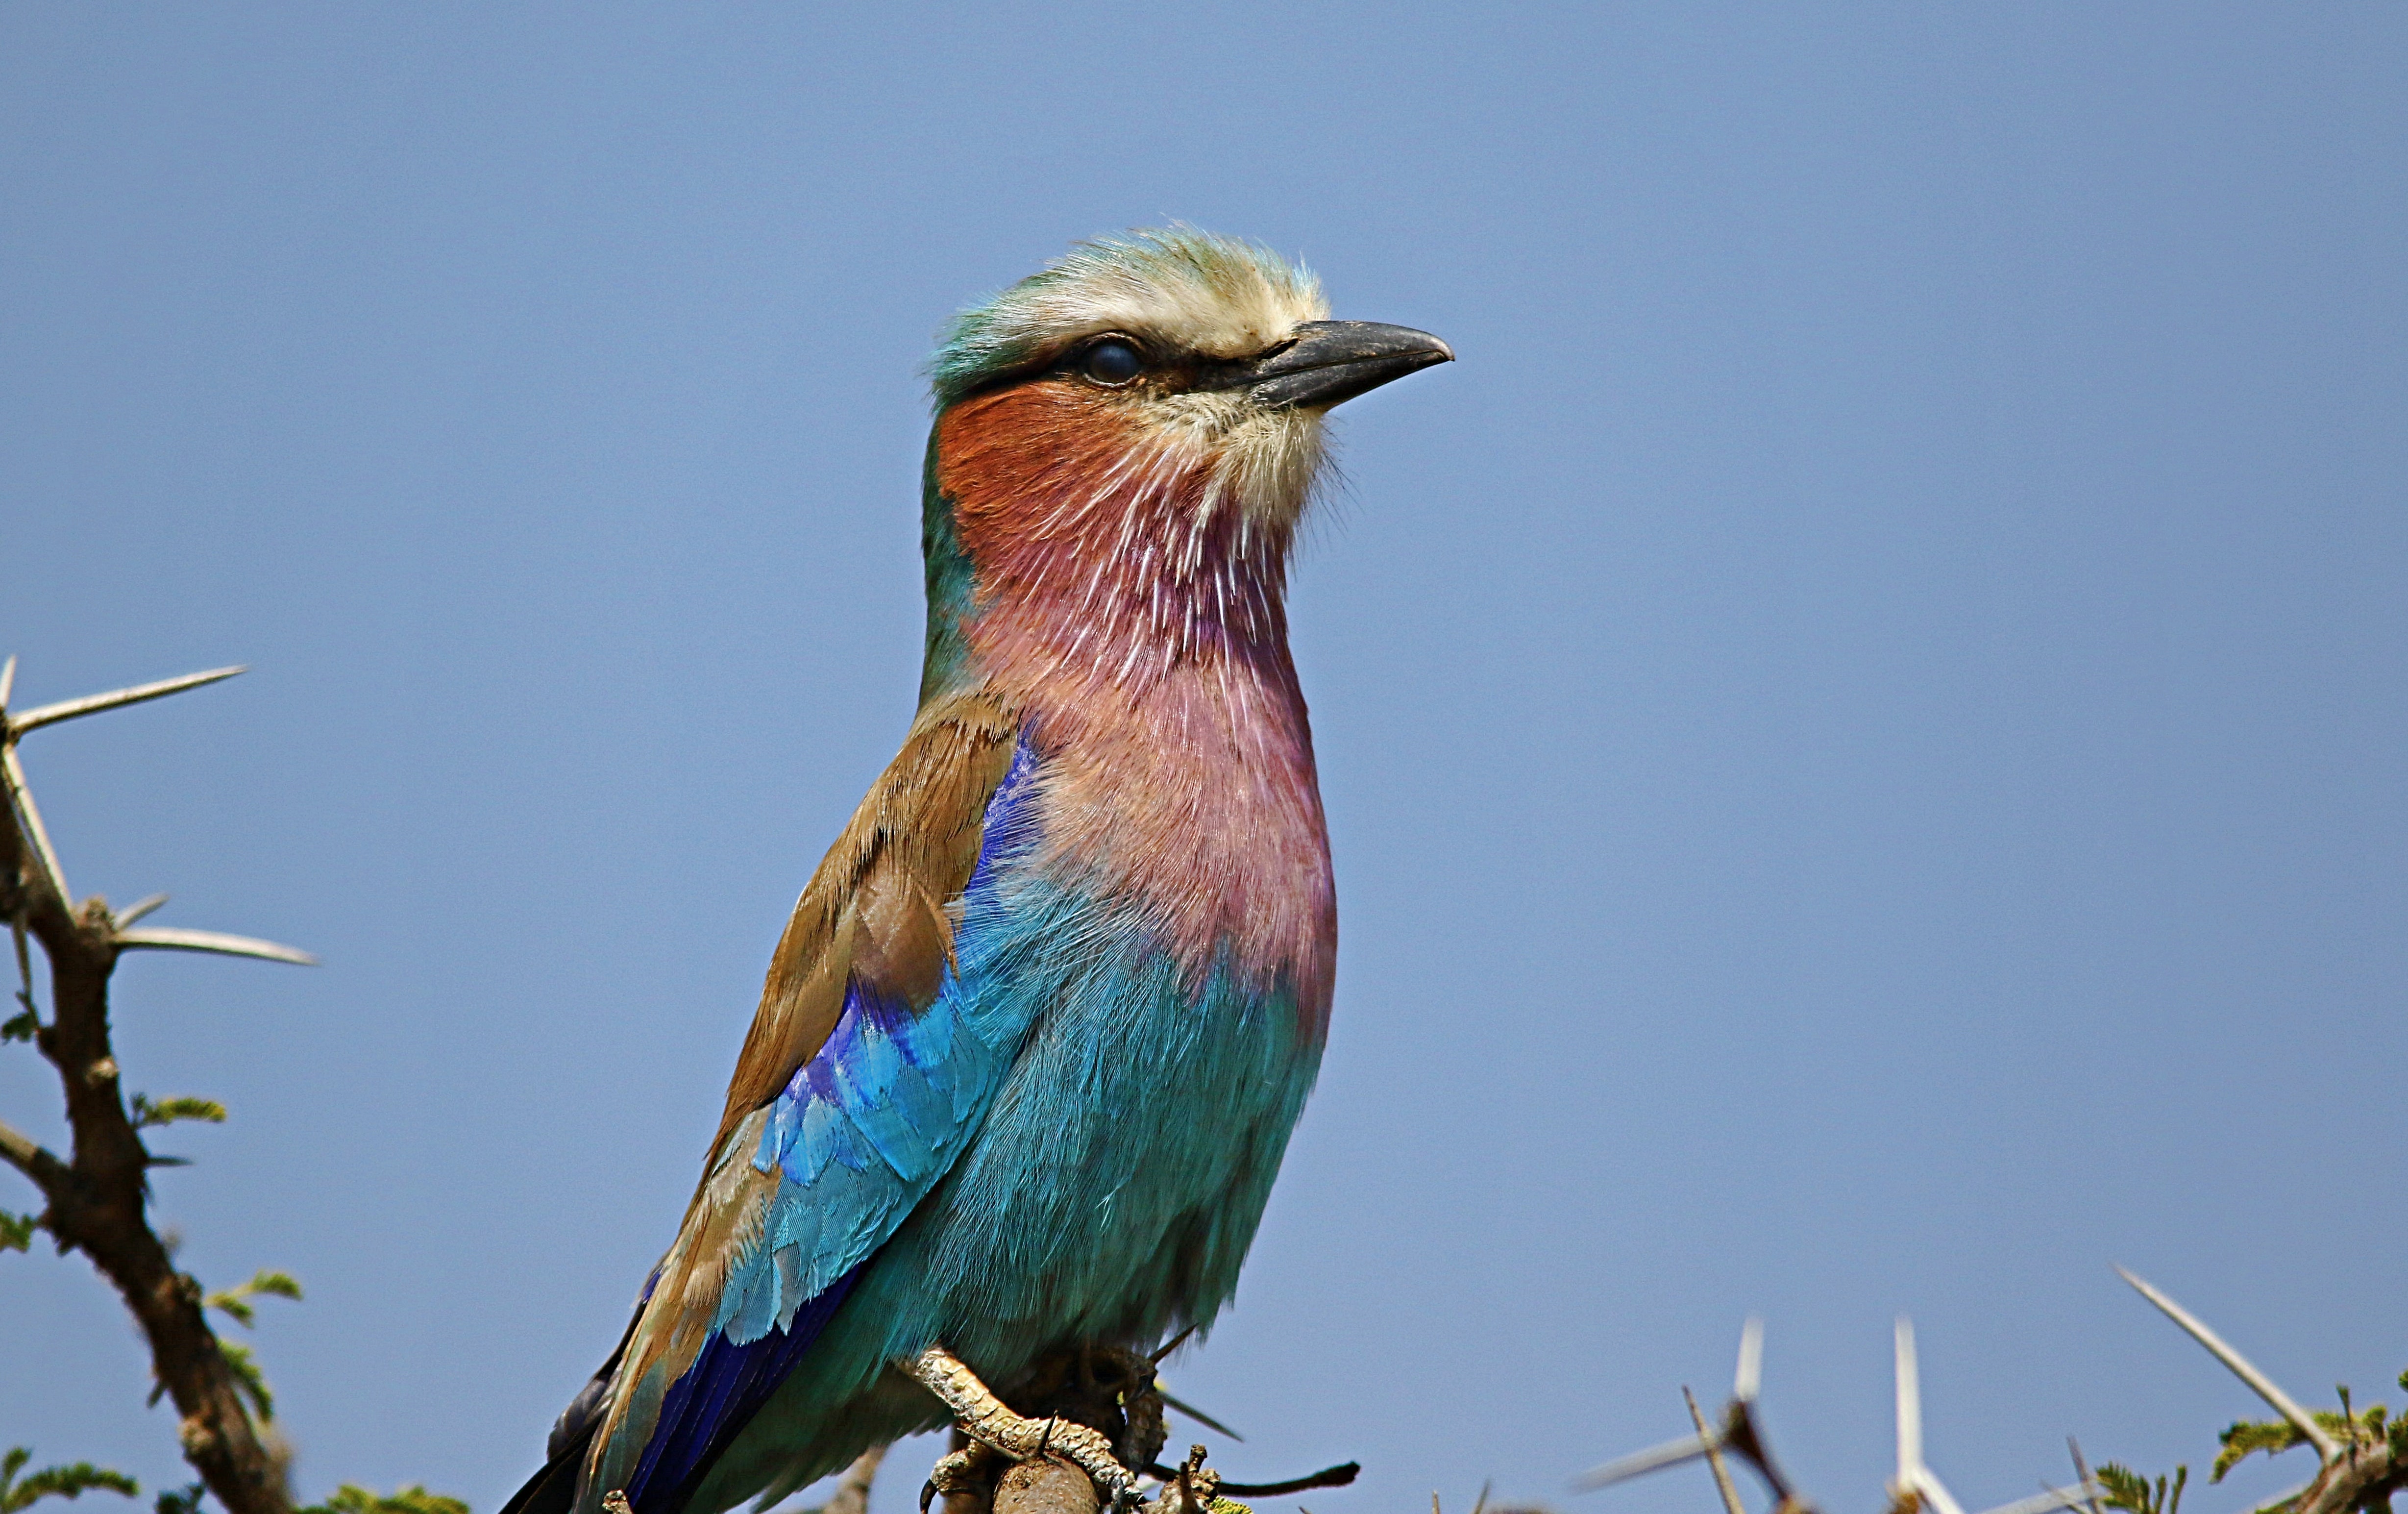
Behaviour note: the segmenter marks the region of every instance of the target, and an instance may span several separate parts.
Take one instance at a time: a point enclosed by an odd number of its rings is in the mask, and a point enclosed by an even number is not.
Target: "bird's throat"
[[[1285,663],[1285,571],[1296,509],[1267,510],[1232,484],[1226,445],[1188,428],[1152,425],[1122,406],[1048,386],[1029,386],[968,401],[948,411],[938,425],[930,478],[932,651],[938,615],[953,615],[966,650],[995,672],[1040,663],[1049,673],[1124,686],[1156,680],[1185,662]],[[950,578],[938,572],[938,553],[953,555]]]

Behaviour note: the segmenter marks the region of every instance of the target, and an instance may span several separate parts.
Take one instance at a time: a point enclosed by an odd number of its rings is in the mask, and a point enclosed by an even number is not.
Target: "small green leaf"
[[[2104,1505],[2131,1514],[2149,1514],[2147,1480],[2118,1463],[2109,1462],[2100,1464],[2096,1471],[2097,1479],[2108,1491]]]
[[[400,1488],[388,1496],[358,1485],[344,1483],[322,1504],[305,1508],[298,1514],[470,1514],[464,1500],[429,1492],[423,1485],[413,1484]]]
[[[179,1489],[163,1491],[156,1497],[153,1514],[199,1514],[201,1500],[206,1492],[205,1483],[195,1482]]]
[[[236,1388],[250,1400],[260,1421],[265,1423],[273,1420],[273,1396],[250,1348],[237,1343],[221,1340],[218,1346],[234,1377]]]
[[[255,1326],[255,1314],[249,1300],[264,1295],[299,1301],[303,1296],[300,1285],[289,1274],[263,1269],[248,1281],[233,1289],[208,1293],[204,1300],[204,1306],[217,1308],[247,1327]]]
[[[18,1447],[0,1457],[0,1514],[17,1514],[42,1498],[53,1496],[72,1499],[95,1489],[114,1492],[129,1497],[138,1493],[138,1484],[125,1474],[84,1463],[45,1468],[21,1478],[19,1474],[30,1459],[30,1448]]]
[[[2212,1468],[2211,1483],[2220,1482],[2231,1469],[2249,1455],[2261,1451],[2271,1455],[2304,1443],[2304,1438],[2299,1430],[2286,1421],[2235,1421],[2218,1436],[2221,1449]]]
[[[40,1029],[38,1017],[29,1006],[0,1023],[0,1043],[14,1042],[32,1042]]]
[[[28,1251],[38,1222],[38,1215],[21,1215],[0,1209],[0,1252],[10,1250]]]
[[[2152,1486],[2149,1480],[2117,1463],[2104,1463],[2097,1469],[2096,1478],[2108,1491],[2103,1502],[2107,1507],[2133,1514],[2177,1514],[2187,1478],[2187,1465],[2178,1466],[2171,1481],[2161,1475]]]
[[[186,1119],[222,1124],[228,1116],[224,1105],[218,1101],[191,1096],[173,1096],[154,1103],[145,1094],[137,1093],[133,1096],[131,1109],[133,1124],[136,1130],[166,1125]]]

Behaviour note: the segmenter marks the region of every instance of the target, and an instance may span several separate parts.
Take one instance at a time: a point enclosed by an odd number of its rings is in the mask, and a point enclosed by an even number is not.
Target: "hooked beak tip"
[[[1452,345],[1430,334],[1409,327],[1364,322],[1321,321],[1298,324],[1290,344],[1249,366],[1238,379],[1256,405],[1266,409],[1301,408],[1325,410],[1428,367],[1456,360]]]

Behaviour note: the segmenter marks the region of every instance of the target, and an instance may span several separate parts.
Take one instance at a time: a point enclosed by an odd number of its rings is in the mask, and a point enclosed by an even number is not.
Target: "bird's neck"
[[[929,602],[923,701],[968,680],[996,677],[1127,697],[1185,667],[1210,667],[1217,677],[1293,690],[1284,599],[1293,520],[1253,509],[1226,486],[1210,450],[1077,417],[1071,425],[1041,397],[1007,394],[950,409],[932,435],[924,482],[924,545]]]
[[[1335,930],[1334,897],[1306,709],[1287,645],[1283,598],[1290,527],[1234,498],[1213,498],[1214,459],[1130,448],[1098,426],[1047,425],[1042,411],[975,409],[969,400],[941,418],[926,480],[929,638],[923,699],[983,685],[1015,706],[1047,759],[1048,827],[1042,869],[1090,899],[1142,900],[1149,931],[1197,984],[1223,968],[1262,989],[1288,992],[1315,1042],[1328,1004]]]

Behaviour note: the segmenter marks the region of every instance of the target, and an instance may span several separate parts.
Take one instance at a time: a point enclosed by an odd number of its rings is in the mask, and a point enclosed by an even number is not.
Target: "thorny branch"
[[[177,1406],[182,1453],[230,1514],[293,1514],[284,1466],[248,1412],[237,1373],[206,1319],[202,1285],[178,1268],[146,1215],[149,1170],[168,1161],[149,1152],[122,1094],[108,1017],[108,981],[122,951],[164,947],[308,963],[308,955],[274,944],[208,932],[126,929],[164,901],[148,900],[116,916],[97,895],[76,903],[16,755],[19,738],[45,726],[162,697],[233,676],[240,668],[222,669],[9,714],[6,707],[16,664],[13,656],[0,670],[0,782],[6,783],[6,824],[0,824],[0,914],[10,925],[22,984],[19,1014],[7,1023],[10,1038],[27,1036],[60,1076],[72,1143],[64,1159],[16,1130],[0,1124],[0,1157],[39,1189],[46,1205],[36,1220],[64,1251],[81,1250],[118,1290],[145,1334],[159,1385]],[[36,1009],[25,940],[38,942],[50,970],[51,1017],[44,1022]]]
[[[2310,1445],[2322,1464],[2314,1480],[2262,1506],[2255,1514],[2390,1514],[2390,1498],[2408,1488],[2408,1409],[2393,1420],[2381,1404],[2355,1412],[2344,1386],[2340,1412],[2306,1410],[2196,1317],[2145,1281],[2119,1266],[2117,1273],[2283,1416],[2279,1422],[2237,1422],[2225,1432],[2212,1481],[2250,1452]],[[1742,1514],[1742,1506],[1724,1464],[1725,1453],[1753,1468],[1775,1496],[1772,1514],[1813,1514],[1772,1463],[1756,1417],[1756,1403],[1760,1372],[1761,1325],[1751,1319],[1743,1335],[1734,1392],[1718,1425],[1710,1426],[1687,1389],[1682,1390],[1696,1433],[1605,1464],[1577,1480],[1576,1489],[1589,1492],[1702,1457],[1711,1464],[1727,1514]],[[1923,1458],[1921,1395],[1913,1326],[1901,1317],[1895,1329],[1897,1463],[1888,1514],[1959,1514],[1961,1507]],[[2077,1442],[2069,1438],[2076,1482],[1987,1510],[1983,1514],[2054,1514],[2059,1510],[2085,1510],[2088,1514],[2177,1514],[2184,1476],[2158,1479],[2154,1490],[2129,1470],[2107,1463],[2094,1475]]]
[[[2220,1479],[2232,1464],[2256,1449],[2274,1452],[2300,1443],[2314,1447],[2320,1461],[2319,1473],[2304,1487],[2270,1504],[2262,1514],[2388,1514],[2392,1495],[2408,1488],[2408,1406],[2398,1420],[2386,1424],[2386,1411],[2379,1404],[2362,1414],[2353,1412],[2347,1387],[2340,1387],[2341,1412],[2310,1413],[2207,1325],[2146,1281],[2119,1265],[2118,1274],[2282,1416],[2282,1425],[2236,1422],[2223,1434],[2223,1447],[2211,1480]],[[2408,1372],[2401,1373],[2401,1387],[2408,1391]]]

